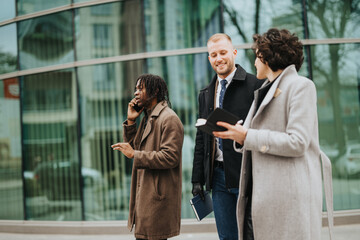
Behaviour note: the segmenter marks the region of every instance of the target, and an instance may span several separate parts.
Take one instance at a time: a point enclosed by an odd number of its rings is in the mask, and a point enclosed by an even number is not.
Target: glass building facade
[[[248,72],[255,73],[254,54],[251,49],[253,33],[264,33],[270,27],[285,28],[297,33],[304,43],[305,61],[299,73],[312,79],[317,86],[320,144],[322,149],[331,159],[333,166],[334,209],[338,211],[360,209],[360,64],[360,2],[353,0],[332,1],[314,0],[259,0],[253,1],[237,0],[57,0],[2,0],[0,11],[0,220],[24,220],[89,221],[127,220],[132,161],[110,147],[114,143],[122,141],[122,122],[126,119],[127,105],[133,96],[136,77],[143,73],[158,74],[166,80],[173,108],[182,121],[185,131],[182,162],[183,170],[182,218],[195,218],[188,200],[191,198],[191,176],[199,91],[208,84],[214,74],[207,58],[206,42],[211,35],[218,32],[224,32],[231,36],[239,53],[236,62],[242,65]]]

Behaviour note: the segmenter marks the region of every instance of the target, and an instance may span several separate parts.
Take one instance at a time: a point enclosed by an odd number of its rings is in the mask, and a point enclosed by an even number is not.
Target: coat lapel
[[[280,75],[276,81],[275,79],[275,81],[269,90],[258,109],[253,119],[257,117],[270,102],[275,98],[282,94],[282,91],[280,87],[279,88],[280,83],[284,77],[285,76],[293,75],[293,74],[297,75],[297,72],[294,65],[291,65],[284,69],[284,70]],[[257,96],[257,92],[258,90],[257,89],[254,93],[255,98]],[[262,87],[265,86],[268,81],[268,79],[262,86]]]
[[[154,109],[151,113],[148,119],[148,123],[147,123],[145,128],[140,143],[140,147],[142,143],[151,132],[152,128],[152,122],[154,118],[159,116],[160,112],[167,106],[167,103],[164,101],[157,104]]]
[[[245,121],[243,125],[246,128],[250,128],[250,124],[253,118],[253,117],[255,110],[255,101],[253,101],[247,116]]]
[[[141,139],[140,146],[142,143],[150,133],[151,131],[152,122],[152,118],[150,116],[149,118],[144,131]]]
[[[281,78],[280,80],[281,75],[278,80],[273,83],[273,84],[266,95],[259,107],[259,108],[256,113],[254,117],[255,118],[261,113],[266,106],[267,105],[270,103],[273,98],[275,93],[278,88],[278,85],[281,80]],[[258,91],[257,89],[256,94]],[[268,82],[267,80],[266,84]],[[257,94],[256,95],[257,97]]]

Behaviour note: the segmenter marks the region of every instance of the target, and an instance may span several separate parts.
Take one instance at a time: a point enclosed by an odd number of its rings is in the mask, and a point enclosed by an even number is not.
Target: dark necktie
[[[221,89],[219,99],[219,107],[222,108],[223,106],[223,102],[224,96],[226,89],[227,80],[225,79],[224,79],[220,81],[221,87]],[[223,145],[222,141],[223,142],[221,138],[218,138],[219,143],[219,147],[222,152],[223,150]]]

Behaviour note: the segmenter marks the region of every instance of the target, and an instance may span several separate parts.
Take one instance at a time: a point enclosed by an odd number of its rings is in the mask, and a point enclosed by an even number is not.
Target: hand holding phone
[[[142,107],[140,107],[136,104],[133,105],[134,110],[138,112],[142,110]]]

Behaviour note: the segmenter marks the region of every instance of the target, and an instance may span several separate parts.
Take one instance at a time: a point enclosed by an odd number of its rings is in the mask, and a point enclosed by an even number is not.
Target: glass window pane
[[[44,0],[17,0],[18,15],[22,15],[36,12],[46,10],[53,8],[71,4],[71,0],[58,0],[54,1]]]
[[[0,219],[5,220],[24,220],[23,199],[23,183],[22,179],[21,150],[21,134],[20,113],[19,86],[17,77],[12,79],[0,80]],[[29,184],[33,183],[33,175],[29,172],[24,172],[24,179],[29,182]]]
[[[0,27],[0,74],[5,73],[12,72],[16,70],[17,68],[17,49],[16,28],[16,24],[14,23],[12,24],[11,24]]]
[[[93,0],[74,0],[74,3],[78,3],[91,1]]]
[[[144,0],[144,13],[145,39],[146,51],[171,50],[193,47],[206,46],[207,39],[213,34],[220,31],[220,0],[204,0],[194,1],[190,0],[180,1],[167,0],[163,1]]]
[[[321,147],[331,160],[333,165],[333,176],[334,208],[336,210],[360,209],[360,199],[358,194],[360,190],[360,158],[359,154],[353,153],[360,150],[360,88],[360,66],[358,60],[360,57],[360,44],[334,44],[330,45],[321,45],[311,46],[313,77],[317,88],[320,141]]]
[[[71,62],[74,61],[72,22],[73,16],[70,10],[58,13],[44,16],[19,22],[18,25],[19,52],[20,68],[21,70],[25,69],[41,67],[58,64]]]
[[[33,173],[35,180],[35,185],[32,191],[26,192],[26,205],[27,219],[40,220],[82,220],[80,173],[84,178],[91,174],[81,167],[78,155],[77,124],[77,113],[76,88],[75,75],[72,69],[66,70],[26,76],[22,79],[23,99],[23,125],[24,167],[25,171]]]
[[[15,0],[3,0],[1,1],[0,16],[0,21],[7,20],[15,17]]]
[[[206,46],[206,42],[209,36],[220,31],[220,1],[216,0],[187,1],[177,1],[167,0],[163,2],[148,0],[144,0],[144,10],[142,10],[142,5],[140,0],[124,1],[95,6],[81,8],[76,10],[76,19],[75,24],[77,56],[78,60],[115,56],[143,52],[178,49],[191,47]]]
[[[141,9],[141,4],[139,0],[133,1],[124,1],[81,8],[75,11],[76,17],[75,26],[77,58],[79,60],[116,56],[125,54],[143,52],[142,36]]]
[[[360,5],[358,1],[330,1],[310,0],[307,5],[308,19],[310,38],[314,39],[333,38],[360,38]]]
[[[285,28],[292,32],[296,32],[299,37],[303,38],[304,27],[302,15],[302,8],[301,1],[285,0],[280,0],[272,1],[274,0],[252,1],[244,1],[230,0],[224,0],[224,31],[233,38],[233,44],[252,43],[252,35],[255,33],[262,33],[267,31],[270,27]]]
[[[132,161],[124,157],[123,155],[113,151],[110,146],[114,143],[121,141],[122,137],[122,123],[126,117],[128,101],[132,98],[135,86],[135,79],[143,71],[143,61],[105,64],[78,68],[78,72],[80,92],[82,134],[81,138],[82,160],[83,166],[97,173],[102,180],[84,187],[84,194],[85,216],[86,220],[126,220],[128,216],[131,172],[132,165]]]

